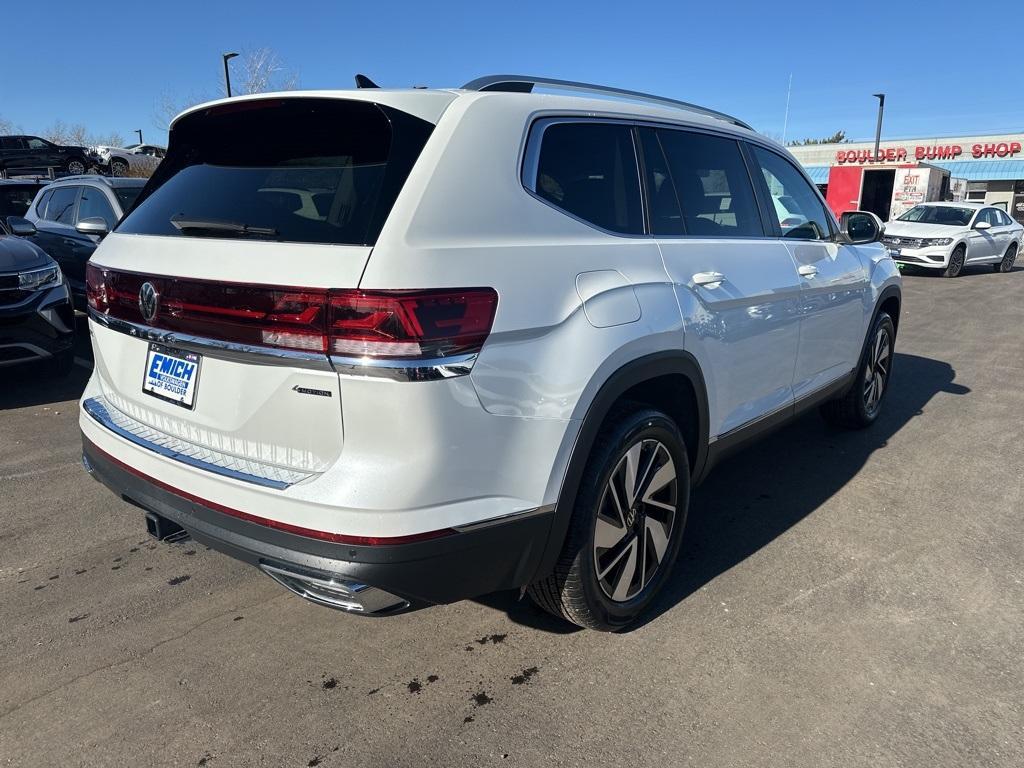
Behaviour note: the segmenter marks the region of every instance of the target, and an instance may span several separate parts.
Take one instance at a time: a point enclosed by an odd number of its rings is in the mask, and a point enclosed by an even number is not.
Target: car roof
[[[922,206],[945,207],[953,207],[974,209],[978,209],[986,207],[992,207],[985,203],[981,203],[973,201],[965,201],[961,202],[951,201],[931,201],[916,204]]]
[[[457,100],[501,100],[529,105],[533,111],[555,111],[679,123],[709,127],[771,142],[735,118],[695,105],[668,106],[655,103],[642,103],[608,91],[611,97],[528,92],[509,90],[469,90],[465,88],[437,89],[424,88],[402,89],[364,88],[341,90],[313,90],[278,92],[231,97],[198,104],[185,110],[173,119],[171,126],[188,114],[227,104],[258,100],[317,98],[369,101],[402,110],[435,124],[447,108]],[[601,94],[601,90],[593,90],[593,94]],[[540,87],[549,87],[539,81]]]
[[[90,182],[108,186],[113,188],[124,187],[140,187],[145,185],[148,179],[136,177],[109,177],[91,174],[84,175],[66,176],[54,180],[51,184],[58,185],[66,183],[78,184]]]

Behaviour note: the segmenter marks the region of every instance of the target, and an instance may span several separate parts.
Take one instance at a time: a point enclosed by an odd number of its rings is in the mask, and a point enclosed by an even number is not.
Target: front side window
[[[820,240],[831,238],[831,231],[828,215],[813,187],[793,165],[778,154],[757,146],[751,146],[752,152],[766,184],[772,213],[776,216],[783,238]]]
[[[643,232],[642,209],[638,171],[631,126],[593,122],[550,124],[543,131],[533,192],[554,206],[605,230],[626,234],[639,234]]]
[[[714,237],[764,237],[764,231],[750,179],[738,142],[728,138],[679,130],[659,129],[657,135],[668,165],[668,170],[681,210],[685,232],[690,235]]]
[[[142,191],[139,202],[117,228],[122,233],[203,238],[254,239],[287,242],[362,245],[373,244],[433,126],[409,114],[367,102],[312,98],[274,98],[211,107],[185,116],[172,128],[169,154]]]
[[[108,230],[113,229],[117,219],[103,192],[97,188],[86,186],[82,188],[82,194],[79,204],[77,220],[80,221],[87,218],[102,218],[107,225]]]
[[[42,139],[36,138],[29,138],[27,141],[27,145],[30,150],[38,150],[47,149],[50,145]]]
[[[46,219],[55,222],[68,225],[72,225],[74,221],[75,207],[79,190],[78,186],[64,186],[53,190],[53,193],[48,203],[46,213]]]
[[[50,189],[47,189],[40,197],[35,206],[35,214],[41,219],[46,219],[46,214],[47,204],[54,190]]]

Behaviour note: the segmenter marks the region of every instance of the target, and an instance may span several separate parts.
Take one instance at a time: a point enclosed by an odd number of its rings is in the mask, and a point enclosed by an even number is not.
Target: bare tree
[[[66,124],[62,120],[58,119],[49,127],[43,133],[43,137],[56,144],[66,144],[69,137],[69,130]]]
[[[0,115],[0,134],[9,134],[17,132],[13,122],[7,119]]]
[[[276,52],[268,46],[243,50],[233,67],[232,90],[236,96],[274,91],[295,90],[299,88],[299,77],[298,72],[286,66]],[[167,130],[175,117],[190,106],[224,97],[223,83],[204,90],[194,90],[184,96],[171,92],[163,92],[154,106],[153,124],[161,130]]]
[[[75,123],[68,128],[68,137],[66,143],[77,146],[83,146],[92,143],[89,132],[85,125],[79,123]]]
[[[240,58],[241,77],[236,90],[240,94],[254,94],[272,91],[293,90],[298,89],[299,81],[297,72],[287,69],[277,53],[268,47],[261,47],[244,51]]]

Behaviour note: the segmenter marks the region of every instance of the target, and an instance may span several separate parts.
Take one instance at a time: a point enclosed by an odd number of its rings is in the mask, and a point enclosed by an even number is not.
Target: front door
[[[752,146],[751,155],[764,183],[763,192],[773,200],[782,197],[795,212],[779,217],[777,234],[794,258],[803,289],[800,332],[800,346],[793,380],[794,396],[798,399],[830,384],[853,370],[858,362],[865,331],[865,311],[869,282],[866,256],[858,252],[862,247],[837,243],[832,222],[815,188],[789,160],[777,153],[759,146]]]
[[[641,133],[651,224],[680,303],[686,331],[685,348],[697,357],[705,374],[709,401],[710,436],[717,437],[792,405],[792,375],[798,349],[801,285],[789,250],[766,232],[739,143],[734,139],[683,130],[643,128]]]

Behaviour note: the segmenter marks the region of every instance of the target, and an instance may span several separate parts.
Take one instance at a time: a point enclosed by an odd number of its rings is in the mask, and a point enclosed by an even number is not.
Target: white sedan
[[[946,277],[956,277],[966,265],[990,264],[996,272],[1010,272],[1024,239],[1024,227],[1000,209],[979,203],[961,202],[935,202],[916,205],[897,219],[886,223],[883,243],[887,245],[894,260],[901,264],[941,270]]]
[[[162,146],[138,144],[122,148],[101,145],[93,148],[100,161],[100,165],[106,169],[112,176],[150,176],[164,157],[166,151]]]

